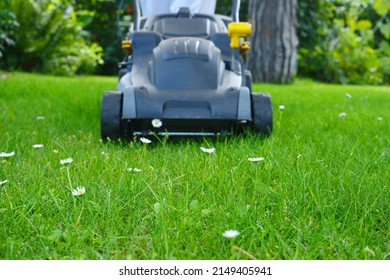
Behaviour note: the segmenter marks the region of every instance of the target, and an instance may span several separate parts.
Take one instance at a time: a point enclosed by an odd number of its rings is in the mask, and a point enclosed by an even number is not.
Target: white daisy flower
[[[84,194],[85,194],[86,191],[85,187],[77,187],[76,189],[72,190],[72,195],[76,196],[80,196]]]
[[[347,116],[347,114],[348,113],[342,112],[339,114],[339,118],[342,118]]]
[[[152,142],[152,141],[144,137],[141,137],[140,140],[142,143],[148,144]]]
[[[152,126],[155,128],[160,128],[162,125],[162,121],[159,119],[153,119],[152,122]]]
[[[43,148],[44,145],[42,144],[35,144],[32,146],[34,149],[38,149]]]
[[[383,121],[383,118],[382,117],[378,117],[377,120],[379,121]]]
[[[127,171],[132,172],[139,172],[142,170],[138,168],[128,168]]]
[[[3,152],[0,153],[0,157],[3,158],[7,158],[11,157],[15,155],[15,152],[13,151],[9,153]]]
[[[252,158],[248,158],[249,161],[253,162],[257,162],[265,160],[265,158],[263,157],[256,157]]]
[[[240,232],[236,230],[229,230],[225,231],[222,235],[224,235],[222,236],[228,239],[233,239],[239,235],[240,235]]]
[[[44,116],[37,116],[37,118],[35,119],[40,120],[44,120]]]
[[[214,153],[216,149],[214,148],[210,148],[200,147],[201,150],[206,153]]]
[[[161,207],[160,203],[156,202],[153,206],[155,212],[158,213],[160,212]]]
[[[104,151],[100,153],[102,154],[101,155],[108,157],[109,157],[110,154]]]
[[[5,184],[9,182],[9,180],[3,180],[5,181],[0,181],[0,185],[1,185]]]
[[[62,165],[69,164],[73,162],[73,159],[72,158],[68,158],[66,159],[60,160],[60,164]]]
[[[352,97],[352,95],[348,93],[345,94],[347,98],[351,99]]]
[[[279,105],[279,110],[282,111],[285,109],[285,105]]]

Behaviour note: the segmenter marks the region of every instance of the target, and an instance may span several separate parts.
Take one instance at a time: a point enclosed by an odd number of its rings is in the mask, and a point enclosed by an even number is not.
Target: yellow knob
[[[244,38],[250,36],[252,33],[252,25],[246,22],[233,22],[228,24],[228,34],[231,39],[231,42],[230,47],[233,48],[240,48],[240,38]]]
[[[132,44],[130,40],[122,40],[122,49],[126,50],[130,55],[132,52]]]

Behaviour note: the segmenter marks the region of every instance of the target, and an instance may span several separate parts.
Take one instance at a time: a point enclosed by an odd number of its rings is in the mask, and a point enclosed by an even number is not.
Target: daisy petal
[[[162,125],[162,121],[159,119],[153,119],[152,122],[152,126],[155,128],[160,128]]]
[[[214,148],[210,148],[200,147],[201,150],[206,153],[214,153],[216,149]]]
[[[77,187],[76,189],[72,190],[72,195],[75,196],[80,196],[84,194],[85,194],[86,190],[85,187]]]
[[[73,162],[73,159],[72,158],[68,158],[66,159],[60,160],[60,164],[62,165],[69,164]]]
[[[240,232],[236,230],[229,230],[225,231],[222,235],[224,235],[222,236],[228,239],[232,239],[238,236],[239,234],[240,236]]]
[[[38,149],[43,148],[44,145],[42,144],[35,144],[32,146],[34,149]]]
[[[142,143],[148,144],[152,142],[152,141],[144,137],[141,137],[140,140]]]
[[[340,118],[346,117],[347,115],[347,113],[343,112],[342,111],[339,115]]]
[[[265,160],[265,158],[263,157],[257,157],[253,158],[248,158],[249,161],[253,162],[257,162]]]
[[[15,155],[15,152],[13,151],[9,153],[1,152],[0,155],[1,158],[7,158],[11,157]]]
[[[132,172],[136,173],[141,172],[141,169],[137,168],[128,168],[127,170],[128,172]]]

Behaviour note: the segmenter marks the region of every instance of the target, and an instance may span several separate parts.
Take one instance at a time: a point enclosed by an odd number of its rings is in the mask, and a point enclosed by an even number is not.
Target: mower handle
[[[141,13],[139,1],[137,0],[132,0],[133,9],[134,25],[134,30],[138,30],[140,26],[140,17]],[[231,17],[234,22],[239,22],[239,13],[241,0],[233,0],[232,3]]]
[[[239,18],[240,4],[241,1],[239,0],[233,0],[232,5],[232,15],[231,15],[233,22],[239,22]]]
[[[134,30],[138,30],[140,26],[140,16],[141,14],[139,1],[137,0],[132,0],[133,10]]]

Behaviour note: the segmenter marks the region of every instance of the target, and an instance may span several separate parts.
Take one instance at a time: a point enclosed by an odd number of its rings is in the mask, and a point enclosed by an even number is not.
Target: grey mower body
[[[227,135],[235,133],[241,127],[249,124],[257,131],[267,135],[272,131],[272,108],[269,94],[255,94],[251,92],[251,80],[250,73],[244,69],[244,65],[238,49],[231,49],[226,25],[233,20],[225,16],[215,15],[191,14],[188,8],[183,8],[176,14],[170,14],[141,18],[136,29],[130,33],[128,38],[132,45],[132,52],[120,65],[120,79],[116,91],[106,92],[103,97],[101,117],[101,130],[103,139],[129,138],[135,135],[165,134],[172,135]],[[159,127],[153,126],[152,120],[159,120]]]

